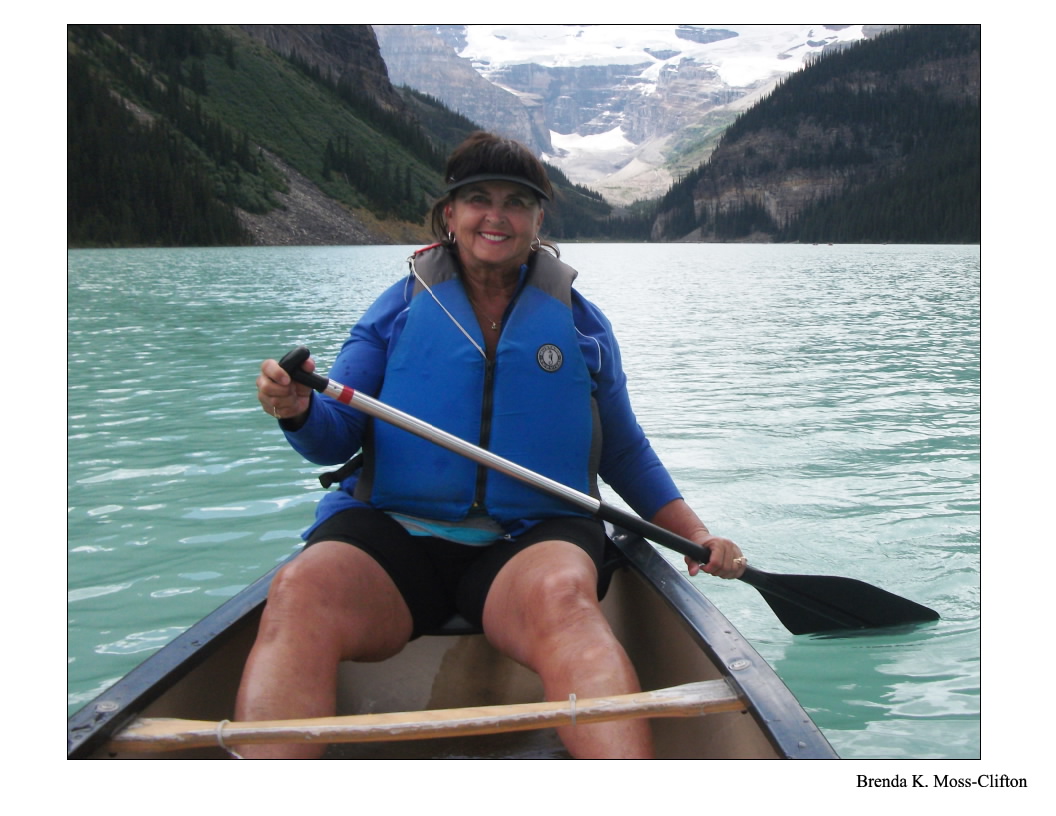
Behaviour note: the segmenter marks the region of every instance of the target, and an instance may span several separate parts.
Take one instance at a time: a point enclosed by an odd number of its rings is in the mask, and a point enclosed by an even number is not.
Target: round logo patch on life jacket
[[[537,361],[539,365],[544,371],[551,372],[555,372],[560,369],[563,363],[563,354],[559,348],[552,344],[544,344],[537,350]]]

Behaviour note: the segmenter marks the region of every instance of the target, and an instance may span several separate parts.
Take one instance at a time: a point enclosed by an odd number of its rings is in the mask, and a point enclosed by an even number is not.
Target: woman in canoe
[[[306,550],[281,570],[271,586],[259,633],[243,674],[235,716],[240,721],[332,716],[335,712],[337,668],[341,660],[378,661],[394,655],[419,634],[437,629],[456,612],[480,627],[495,648],[539,674],[548,701],[638,692],[637,674],[599,609],[599,575],[606,543],[602,524],[575,508],[294,383],[275,360],[267,360],[257,381],[259,403],[279,422],[293,448],[315,464],[341,463],[363,448],[365,464],[319,503],[315,524],[306,532]],[[522,144],[478,131],[455,150],[447,162],[444,193],[431,212],[437,243],[412,255],[410,275],[384,292],[353,328],[330,372],[335,379],[557,481],[596,497],[598,476],[618,492],[638,514],[710,549],[712,558],[704,566],[687,559],[690,576],[702,571],[730,580],[742,574],[746,560],[732,540],[712,535],[683,499],[634,418],[612,328],[603,314],[571,287],[576,274],[539,235],[552,189],[543,166]],[[653,750],[647,720],[628,720],[560,728],[561,739],[574,757],[649,757]],[[244,756],[314,756],[318,746],[246,746]]]

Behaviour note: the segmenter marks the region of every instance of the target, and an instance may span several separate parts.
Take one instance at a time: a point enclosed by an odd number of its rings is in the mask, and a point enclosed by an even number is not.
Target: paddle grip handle
[[[301,345],[287,352],[278,363],[291,377],[295,381],[308,386],[314,390],[324,393],[329,383],[328,379],[312,372],[305,371],[301,366],[310,358],[310,351],[307,346]]]

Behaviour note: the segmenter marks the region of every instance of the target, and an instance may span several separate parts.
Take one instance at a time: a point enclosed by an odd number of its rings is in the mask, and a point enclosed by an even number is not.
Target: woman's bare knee
[[[597,599],[597,575],[592,561],[583,551],[573,545],[557,542],[560,546],[538,545],[518,555],[497,576],[484,608],[484,629],[495,645],[526,664],[535,663],[534,653],[548,651],[569,640],[582,640],[595,628],[608,629]]]
[[[371,556],[355,547],[339,542],[320,542],[282,568],[273,579],[261,627],[261,636],[274,637],[279,630],[288,636],[317,638],[322,634],[330,634],[341,659],[379,660],[397,653],[410,638],[412,623],[406,604],[388,574]]]

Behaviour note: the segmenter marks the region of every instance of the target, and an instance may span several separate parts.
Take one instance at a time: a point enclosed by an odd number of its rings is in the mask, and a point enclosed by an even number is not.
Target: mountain
[[[450,150],[478,126],[430,97],[391,85],[373,30],[367,25],[69,25],[68,30],[68,245],[75,246],[422,243],[430,240],[424,217],[439,191],[444,160]],[[609,229],[646,238],[650,225],[640,218],[633,232],[606,221],[611,208],[595,193],[577,188],[556,168],[551,177],[560,195],[546,219],[553,238],[599,235]]]
[[[379,25],[374,27],[392,81],[425,92],[475,121],[523,141],[574,181],[598,191],[615,204],[661,195],[678,176],[704,161],[725,126],[788,75],[814,57],[879,34],[889,26],[845,25],[518,25]]]
[[[727,129],[709,160],[680,180],[662,198],[651,238],[658,240],[952,243],[978,243],[981,236],[981,34],[979,25],[923,25],[895,29],[845,50],[815,58],[801,71],[789,76]]]
[[[693,49],[722,47],[747,36],[728,29],[683,26],[671,31],[684,50],[678,54],[668,41],[623,46],[628,65],[664,62],[653,84],[638,70],[638,101],[629,93],[621,107],[612,88],[633,82],[613,64],[575,65],[569,51],[562,58],[577,79],[531,62],[508,70],[536,76],[539,100],[554,82],[576,94],[555,97],[565,135],[547,125],[546,105],[518,103],[502,121],[524,128],[525,138],[550,139],[549,170],[557,194],[547,208],[547,236],[559,240],[979,241],[979,26],[911,26],[866,39],[849,27],[823,29],[805,43],[816,55],[763,94],[773,67],[797,59],[764,49],[756,61],[729,56],[705,70]],[[191,245],[419,243],[429,240],[423,217],[439,192],[444,156],[478,124],[430,95],[392,83],[372,27],[348,25],[69,25],[68,40],[68,246],[187,246]],[[682,81],[685,93],[708,82],[686,79],[697,70],[723,77],[729,127],[716,128],[718,145],[705,161],[689,160],[657,197],[614,208],[600,193],[568,176],[591,163],[559,147],[566,136],[596,145],[625,132],[650,133],[694,104],[657,106]],[[450,83],[482,83],[492,91],[468,94],[501,108],[512,96],[484,79],[468,59],[447,61],[434,54],[434,73]],[[689,124],[665,137],[643,136],[653,147],[693,143],[703,126]],[[584,55],[600,51],[594,27],[580,27]],[[737,80],[755,87],[732,99]]]
[[[435,192],[442,148],[428,144],[402,107],[402,97],[391,87],[370,26],[68,25],[68,242],[71,246],[362,243],[420,240],[424,232],[420,225],[426,202]],[[327,148],[341,150],[341,168],[326,167]]]

